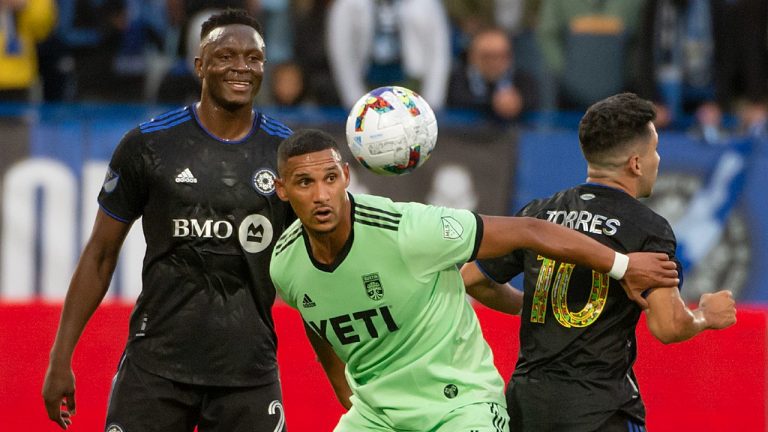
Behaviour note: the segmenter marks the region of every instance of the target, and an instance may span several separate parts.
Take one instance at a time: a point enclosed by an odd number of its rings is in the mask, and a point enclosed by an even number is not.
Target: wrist
[[[613,264],[608,274],[612,278],[617,280],[621,280],[624,276],[628,267],[629,263],[629,256],[625,255],[618,252],[615,252]]]

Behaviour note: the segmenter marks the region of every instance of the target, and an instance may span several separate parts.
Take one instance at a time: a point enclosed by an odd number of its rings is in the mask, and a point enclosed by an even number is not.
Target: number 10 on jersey
[[[551,297],[553,314],[558,323],[567,328],[574,327],[586,327],[590,325],[597,319],[604,309],[607,298],[610,278],[608,275],[592,271],[591,288],[586,304],[582,309],[576,312],[571,312],[568,307],[567,296],[573,270],[576,265],[568,263],[559,263],[555,273],[556,261],[538,255],[538,260],[542,261],[536,284],[532,303],[531,322],[544,324],[550,289],[552,292]]]

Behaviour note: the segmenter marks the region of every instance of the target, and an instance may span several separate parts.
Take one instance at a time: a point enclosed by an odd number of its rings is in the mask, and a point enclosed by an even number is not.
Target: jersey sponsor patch
[[[366,293],[371,300],[377,301],[382,299],[384,295],[383,291],[383,287],[381,283],[380,278],[378,273],[370,273],[362,276]]]
[[[275,189],[275,183],[276,175],[271,169],[263,168],[258,170],[253,174],[252,179],[252,184],[256,191],[264,195],[270,195],[274,193]]]
[[[246,252],[253,253],[257,253],[266,249],[271,243],[273,236],[273,228],[269,219],[261,214],[253,214],[246,217],[240,225],[238,232],[239,238],[241,245]]]
[[[464,229],[460,222],[454,218],[450,216],[442,216],[441,219],[443,227],[443,238],[447,239],[452,240],[460,239],[463,233]]]
[[[106,193],[110,193],[114,191],[118,183],[119,179],[119,175],[114,171],[110,167],[107,170],[102,188]]]
[[[583,193],[585,194],[581,194],[580,197],[583,200],[588,201],[593,199],[597,196],[591,193]]]
[[[124,432],[124,430],[120,425],[113,423],[109,425],[108,425],[105,431],[108,432]]]

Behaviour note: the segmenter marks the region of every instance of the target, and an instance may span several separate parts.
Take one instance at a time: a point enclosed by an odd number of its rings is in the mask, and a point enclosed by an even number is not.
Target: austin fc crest
[[[275,182],[276,176],[274,172],[267,168],[263,168],[255,172],[252,177],[252,184],[256,190],[258,192],[264,195],[271,195],[275,190]]]
[[[377,301],[382,299],[384,294],[383,289],[378,273],[370,273],[372,274],[363,275],[362,277],[367,295],[371,299]]]

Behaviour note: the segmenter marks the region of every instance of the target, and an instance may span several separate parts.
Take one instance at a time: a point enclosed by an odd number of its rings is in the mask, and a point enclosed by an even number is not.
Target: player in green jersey
[[[320,130],[304,130],[283,141],[278,150],[279,177],[275,187],[280,198],[290,202],[299,219],[284,232],[275,246],[269,272],[282,299],[301,313],[311,342],[339,398],[349,410],[340,420],[335,431],[462,431],[495,432],[508,430],[502,381],[465,291],[457,265],[479,258],[499,256],[519,248],[528,248],[557,259],[566,259],[621,278],[628,289],[678,281],[675,266],[664,254],[633,254],[628,258],[573,230],[531,218],[481,216],[469,211],[410,203],[396,203],[384,197],[348,194],[349,167],[343,163],[334,138]]]

